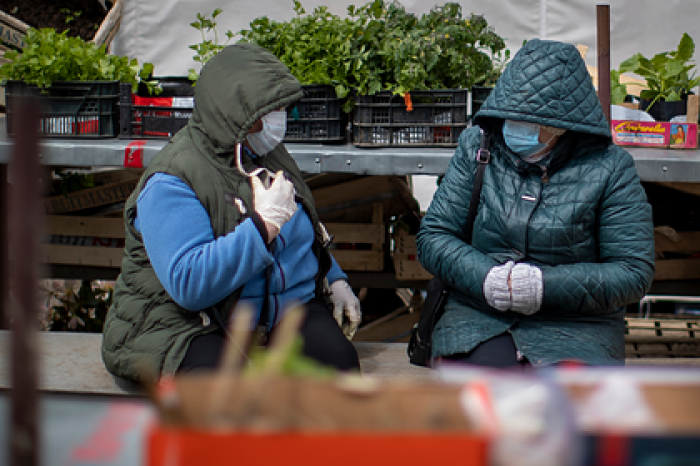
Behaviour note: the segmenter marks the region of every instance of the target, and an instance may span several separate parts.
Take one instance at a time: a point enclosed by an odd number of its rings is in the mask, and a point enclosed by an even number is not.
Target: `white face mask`
[[[270,112],[261,118],[263,125],[262,130],[256,133],[248,134],[247,141],[254,153],[259,156],[263,156],[273,150],[277,145],[281,143],[285,135],[286,131],[287,114],[285,110],[279,110]]]

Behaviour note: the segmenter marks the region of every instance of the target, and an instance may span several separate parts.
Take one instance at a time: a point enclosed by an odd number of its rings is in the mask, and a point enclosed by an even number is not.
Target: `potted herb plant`
[[[343,142],[346,138],[347,114],[352,110],[355,93],[375,93],[382,90],[385,71],[382,67],[381,50],[380,45],[386,29],[383,19],[387,11],[382,0],[374,0],[360,7],[348,6],[346,18],[332,14],[326,6],[318,6],[308,14],[299,1],[294,1],[295,17],[287,21],[275,21],[263,16],[252,21],[249,29],[239,30],[240,42],[254,43],[270,51],[282,61],[302,84],[306,96],[298,102],[296,106],[288,109],[287,133],[284,142],[310,141],[319,142]]]
[[[215,9],[210,18],[203,14],[198,13],[195,22],[190,23],[190,26],[200,31],[202,41],[196,44],[190,45],[189,48],[195,51],[194,60],[203,66],[210,59],[225,47],[233,37],[233,33],[229,30],[224,34],[227,38],[226,42],[220,44],[217,28],[216,18],[224,11],[220,9]],[[198,78],[198,74],[195,68],[189,68],[188,78],[194,87]],[[213,39],[208,35],[213,33]]]
[[[382,68],[388,70],[383,76],[383,92],[376,95],[358,96],[353,117],[354,144],[359,147],[404,146],[430,146],[453,147],[457,145],[459,135],[468,125],[468,94],[472,88],[497,74],[493,58],[505,49],[505,42],[488,24],[484,16],[472,14],[464,18],[459,3],[448,3],[436,6],[419,18],[405,11],[398,2],[391,2],[383,19],[388,29],[381,43]]]
[[[461,89],[465,96],[459,104],[466,110],[468,90],[475,84],[486,81],[494,72],[493,56],[505,48],[504,40],[495,33],[482,16],[474,15],[463,18],[460,4],[450,3],[435,7],[428,13],[419,17],[409,12],[397,1],[388,2],[374,0],[358,8],[352,5],[347,8],[348,16],[344,18],[331,14],[325,6],[317,7],[310,15],[306,13],[298,0],[294,2],[297,16],[289,22],[276,22],[264,16],[251,22],[250,29],[238,32],[242,41],[255,43],[268,49],[282,61],[303,84],[322,84],[333,86],[337,97],[343,100],[343,111],[348,112],[354,108],[354,122],[358,123],[357,115],[368,115],[367,111],[359,110],[355,107],[375,98],[383,102],[398,100],[406,102],[410,110],[413,104],[431,106],[438,100],[439,104],[449,106],[447,94],[440,96],[420,95],[420,92],[447,89]],[[457,121],[443,109],[428,123],[445,123],[452,134],[449,126]],[[406,122],[414,121],[416,116],[425,114],[427,107],[401,118]],[[463,117],[461,130],[468,122]]]
[[[87,42],[77,37],[68,37],[66,31],[59,33],[50,28],[40,29],[30,28],[24,38],[25,46],[21,53],[17,51],[8,51],[5,56],[13,61],[0,66],[0,76],[6,87],[7,134],[13,134],[12,118],[17,100],[23,96],[42,97],[45,108],[41,123],[41,132],[45,135],[56,137],[115,137],[118,131],[118,120],[119,83],[129,83],[135,90],[141,81],[154,88],[148,78],[152,73],[153,65],[149,63],[139,65],[136,59],[107,54],[105,46]]]
[[[686,114],[687,108],[687,96],[691,93],[692,89],[700,84],[700,77],[695,77],[696,64],[692,60],[695,49],[693,40],[688,34],[684,33],[676,50],[657,54],[651,59],[646,58],[639,52],[621,63],[619,69],[611,71],[611,103],[616,104],[622,103],[627,95],[626,85],[620,82],[620,76],[624,73],[632,73],[643,77],[646,81],[648,89],[641,91],[639,109],[647,112],[658,121],[669,121],[673,116]]]

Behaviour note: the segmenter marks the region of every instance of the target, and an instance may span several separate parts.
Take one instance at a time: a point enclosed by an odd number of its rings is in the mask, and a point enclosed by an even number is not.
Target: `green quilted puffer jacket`
[[[609,128],[585,65],[576,47],[558,42],[531,40],[518,52],[475,117],[475,122],[490,136],[491,162],[487,165],[471,245],[464,242],[464,229],[476,167],[475,157],[481,139],[477,126],[464,131],[448,169],[423,220],[417,237],[418,257],[425,268],[454,288],[433,334],[433,357],[469,352],[485,340],[510,331],[518,349],[535,366],[548,365],[571,359],[590,364],[624,364],[624,306],[639,300],[650,288],[654,274],[654,241],[651,209],[629,153],[612,143]],[[532,316],[498,311],[487,304],[482,286],[489,270],[510,260],[540,266],[543,277],[543,300],[541,310]],[[507,147],[502,136],[503,119],[521,120],[567,129],[546,159],[534,164],[526,163]]]

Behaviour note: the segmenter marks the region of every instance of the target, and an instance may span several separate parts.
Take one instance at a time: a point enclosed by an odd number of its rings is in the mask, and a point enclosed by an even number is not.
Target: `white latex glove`
[[[346,280],[341,279],[333,282],[330,286],[330,296],[333,306],[333,316],[347,338],[352,339],[361,321],[360,301],[355,295]]]
[[[268,233],[270,233],[270,226],[275,228],[274,234],[268,239],[272,240],[276,236],[283,225],[290,220],[298,208],[295,201],[295,190],[292,182],[286,179],[282,171],[279,171],[275,176],[274,180],[268,189],[266,189],[260,179],[256,176],[251,177],[253,192],[253,200],[254,208],[268,227]]]
[[[538,267],[525,263],[519,263],[512,268],[510,279],[511,279],[511,293],[512,297],[511,308],[512,311],[527,315],[531,315],[540,310],[543,294],[543,285],[542,272]]]
[[[505,264],[500,266],[496,266],[490,269],[485,278],[484,285],[484,293],[487,303],[491,306],[500,311],[508,311],[511,307],[511,292],[509,284],[509,279],[511,272],[515,264],[513,261],[509,261]]]

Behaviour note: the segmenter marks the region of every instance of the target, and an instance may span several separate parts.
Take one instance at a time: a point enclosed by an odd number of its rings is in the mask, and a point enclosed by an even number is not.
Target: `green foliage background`
[[[360,7],[347,6],[348,17],[342,18],[329,12],[327,7],[321,5],[308,15],[299,1],[294,0],[295,17],[288,21],[274,21],[265,16],[252,20],[249,29],[239,30],[240,42],[255,43],[269,50],[279,58],[303,84],[333,84],[338,98],[351,97],[353,91],[363,95],[371,95],[381,91],[390,91],[401,95],[416,90],[467,88],[493,79],[495,56],[505,49],[505,42],[488,24],[483,16],[472,14],[463,18],[461,4],[448,3],[435,7],[420,17],[410,13],[397,1],[374,0]]]
[[[139,64],[137,59],[130,59],[126,57],[107,54],[105,46],[87,42],[80,38],[67,36],[67,31],[59,33],[50,28],[38,29],[30,28],[24,38],[26,45],[22,52],[11,50],[6,52],[5,58],[12,61],[0,66],[0,78],[10,80],[20,80],[43,89],[50,86],[53,81],[117,81],[132,84],[135,93],[139,81],[150,84],[147,80],[153,71],[152,63]]]
[[[627,94],[626,85],[620,82],[620,76],[625,73],[633,73],[644,78],[649,89],[642,91],[640,97],[650,101],[647,111],[659,100],[671,102],[678,101],[700,83],[700,77],[696,77],[695,69],[696,65],[692,59],[695,49],[694,41],[688,34],[684,33],[676,50],[660,53],[649,59],[638,53],[622,62],[618,70],[611,70],[611,103],[616,104],[623,102]]]

